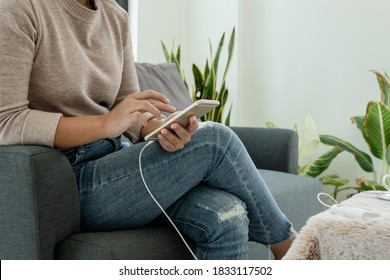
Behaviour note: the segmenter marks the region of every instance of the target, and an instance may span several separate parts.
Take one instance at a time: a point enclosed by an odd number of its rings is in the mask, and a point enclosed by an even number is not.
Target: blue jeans
[[[173,153],[167,152],[156,142],[145,148],[142,157],[142,166],[144,177],[151,192],[166,211],[179,229],[197,243],[196,255],[198,259],[246,259],[248,254],[248,240],[256,241],[266,245],[279,243],[291,237],[291,224],[278,207],[258,171],[240,140],[228,127],[215,123],[207,123],[205,127],[198,129],[184,149]],[[141,143],[124,147],[118,138],[103,140],[63,151],[71,163],[77,177],[81,204],[81,223],[83,231],[104,231],[134,228],[144,226],[160,216],[161,211],[149,195],[141,179],[139,167],[139,153],[146,143]]]

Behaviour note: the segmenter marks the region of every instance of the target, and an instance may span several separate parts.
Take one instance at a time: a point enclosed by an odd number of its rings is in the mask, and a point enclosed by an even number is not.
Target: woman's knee
[[[204,226],[207,233],[207,240],[206,242],[210,243],[216,241],[216,240],[236,243],[238,244],[247,242],[248,238],[248,231],[249,220],[247,216],[247,212],[245,204],[241,200],[237,199],[232,203],[230,200],[230,204],[224,206],[216,209],[210,209],[209,207],[206,209],[208,218],[205,222]]]
[[[210,239],[216,239],[230,232],[241,235],[248,236],[248,226],[249,222],[245,203],[236,196],[222,190],[205,185],[206,186],[198,186],[188,192],[175,203],[168,211],[172,214],[174,219],[183,223],[184,228],[191,230],[201,231],[202,233],[198,232],[196,241],[203,242],[210,242]]]
[[[195,142],[199,141],[206,145],[210,144],[210,146],[223,148],[221,149],[225,150],[230,145],[234,142],[238,140],[238,138],[234,132],[228,127],[222,124],[213,122],[205,122],[198,130],[195,134],[193,140],[195,139]]]
[[[198,246],[200,255],[205,259],[246,259],[248,252],[248,239],[249,231],[248,227],[249,221],[247,215],[246,207],[243,202],[238,202],[230,207],[226,207],[212,214],[213,218],[207,226],[208,238]]]
[[[234,133],[230,128],[225,125],[219,123],[208,121],[206,122],[201,124],[199,129],[197,130],[200,131],[206,131],[211,133],[211,135],[215,135],[214,136],[218,134],[229,135]]]
[[[225,208],[215,213],[216,219],[215,225],[217,226],[216,232],[220,231],[222,235],[223,234],[234,234],[234,236],[244,238],[242,239],[247,239],[248,233],[248,229],[249,221],[247,216],[247,212],[245,204],[241,201],[238,201],[229,208]]]

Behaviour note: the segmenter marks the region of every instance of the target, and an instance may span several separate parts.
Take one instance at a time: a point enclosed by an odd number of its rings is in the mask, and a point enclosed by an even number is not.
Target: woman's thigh
[[[199,184],[207,175],[213,163],[215,153],[211,151],[209,143],[215,142],[213,129],[202,128],[200,132],[195,133],[192,140],[183,150],[173,153],[165,152],[158,143],[154,142],[147,146],[143,152],[140,165],[139,159],[141,151],[147,143],[141,143],[125,148],[101,158],[84,164],[78,171],[79,189],[82,212],[82,225],[85,230],[105,230],[136,227],[142,226],[150,222],[158,216],[161,212],[160,208],[156,205],[146,188],[141,176],[141,169],[147,185],[151,193],[164,209],[170,206],[189,190]]]
[[[145,148],[146,143],[140,143],[84,164],[78,171],[82,228],[86,230],[108,230],[130,228],[142,226],[150,222],[160,215],[161,211],[152,198],[150,192],[164,209],[169,207],[190,190],[202,183],[206,183],[211,188],[219,189],[236,196],[245,203],[250,221],[250,238],[265,244],[277,243],[289,237],[289,229],[291,225],[279,208],[239,139],[230,129],[221,125],[211,123],[195,133],[190,141],[183,150],[172,153],[166,152],[156,141]],[[141,169],[143,174],[150,193],[148,191],[141,177]],[[140,154],[143,148],[142,160],[140,165]]]

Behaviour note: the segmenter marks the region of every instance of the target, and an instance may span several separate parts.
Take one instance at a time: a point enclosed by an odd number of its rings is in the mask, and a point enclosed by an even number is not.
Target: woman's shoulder
[[[10,1],[4,0],[0,0],[0,15],[1,13],[0,21],[0,25],[4,28],[4,25],[24,23],[30,23],[36,21],[36,15],[34,6],[37,0],[14,0]]]
[[[56,6],[55,6],[57,2],[52,0],[51,1],[35,0],[0,0],[0,11],[1,17],[8,15],[36,15],[39,11],[44,9],[49,10],[54,10]]]
[[[0,11],[9,12],[13,12],[22,11],[26,9],[31,9],[33,5],[31,2],[37,1],[35,0],[14,0],[10,1],[4,0],[0,0]]]

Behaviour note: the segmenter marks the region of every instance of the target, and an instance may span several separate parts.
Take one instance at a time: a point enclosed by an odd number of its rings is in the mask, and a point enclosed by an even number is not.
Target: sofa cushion
[[[295,230],[299,231],[305,224],[308,218],[324,210],[324,207],[317,201],[317,194],[323,191],[323,187],[320,181],[311,177],[300,176],[283,172],[260,169],[260,173],[268,186],[277,203],[282,211],[293,224]],[[269,259],[269,254],[268,249],[264,245],[250,241],[249,252],[249,259]]]
[[[58,151],[51,148],[38,146],[0,146],[0,188],[1,192],[0,199],[0,259],[52,259],[55,244],[69,235],[79,231],[79,201],[76,182],[71,166],[64,156]]]
[[[178,235],[171,226],[170,224],[160,224],[156,223],[143,228],[109,232],[83,233],[75,234],[58,244],[55,251],[55,259],[63,259],[72,260],[76,259],[93,260],[131,260],[140,259],[144,260],[163,259],[167,260],[176,259],[192,259],[191,255]],[[191,245],[194,249],[194,242],[187,240]]]
[[[140,87],[141,91],[148,90],[154,90],[159,92],[163,94],[170,100],[170,104],[177,108],[178,111],[183,109],[192,103],[190,95],[187,90],[181,78],[178,70],[176,64],[160,63],[161,64],[141,63],[136,63],[136,69]]]

